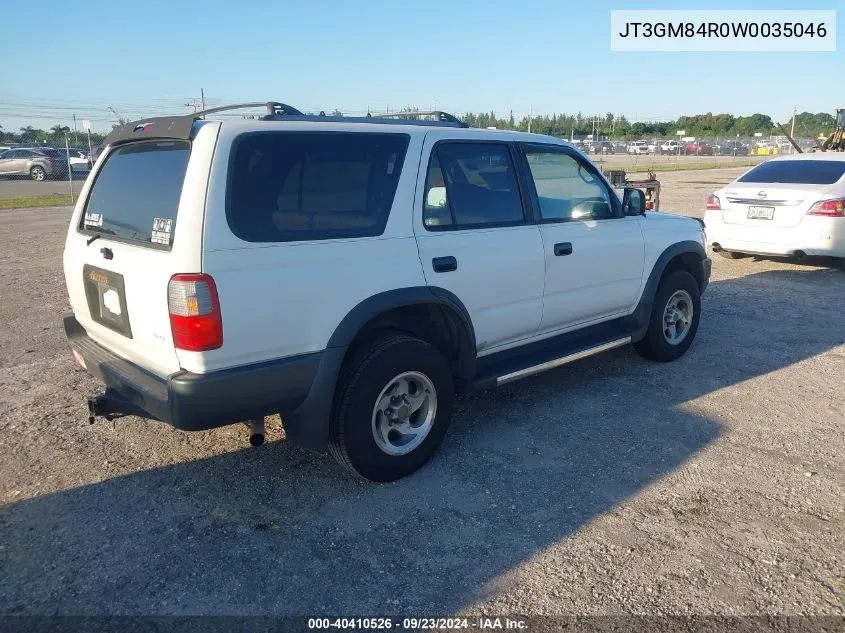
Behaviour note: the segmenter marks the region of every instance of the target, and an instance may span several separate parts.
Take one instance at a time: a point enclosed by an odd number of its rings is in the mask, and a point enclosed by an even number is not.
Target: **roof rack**
[[[434,116],[438,122],[457,124],[463,127],[468,127],[468,125],[453,115],[443,111],[434,110],[430,111],[411,111],[391,113],[380,113],[374,114],[370,113],[366,114],[368,118],[401,118],[415,120],[411,117],[424,116]]]
[[[251,102],[221,106],[196,112],[192,115],[188,115],[196,118],[204,116],[208,114],[232,110],[260,107],[266,107],[268,116],[288,115],[289,116],[304,116],[304,113],[293,107],[284,103],[272,102]]]
[[[117,126],[104,139],[102,146],[144,138],[153,139],[178,139],[185,140],[190,139],[194,122],[210,114],[234,110],[264,107],[267,113],[258,118],[267,121],[290,120],[317,122],[374,123],[393,123],[398,124],[461,127],[469,127],[450,113],[439,111],[421,111],[369,114],[365,117],[347,117],[327,116],[323,110],[317,115],[308,115],[289,105],[278,102],[269,101],[233,104],[211,108],[188,114],[144,119]],[[436,116],[436,121],[422,120],[418,116]]]

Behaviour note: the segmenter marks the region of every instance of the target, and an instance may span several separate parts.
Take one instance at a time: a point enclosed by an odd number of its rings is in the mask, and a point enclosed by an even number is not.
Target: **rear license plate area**
[[[124,278],[120,274],[85,264],[83,270],[85,292],[91,318],[96,322],[131,339],[132,334],[126,306]]]
[[[769,220],[773,219],[774,211],[774,207],[760,206],[749,206],[747,217],[750,219],[756,219]]]

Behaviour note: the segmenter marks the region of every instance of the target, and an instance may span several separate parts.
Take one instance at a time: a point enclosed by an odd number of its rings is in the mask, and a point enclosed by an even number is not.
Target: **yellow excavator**
[[[825,140],[821,145],[821,151],[845,151],[845,108],[839,108],[835,110],[835,116],[836,128],[832,135]]]
[[[841,152],[845,151],[845,108],[837,108],[835,111],[835,130],[830,136],[820,142],[819,147],[811,149],[810,152],[819,151],[828,151]],[[778,123],[777,125],[799,154],[804,152],[787,131],[782,124]]]

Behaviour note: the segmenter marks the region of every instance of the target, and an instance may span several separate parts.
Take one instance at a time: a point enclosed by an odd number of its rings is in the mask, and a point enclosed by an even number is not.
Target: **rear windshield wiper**
[[[115,232],[109,229],[104,228],[100,227],[96,234],[92,236],[87,240],[86,245],[90,245],[92,243],[97,239],[103,236],[104,234],[109,235],[115,235]]]

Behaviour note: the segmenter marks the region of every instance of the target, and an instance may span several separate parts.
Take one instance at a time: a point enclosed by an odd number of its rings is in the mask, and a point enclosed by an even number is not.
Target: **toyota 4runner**
[[[73,212],[64,250],[64,271],[73,314],[63,320],[75,361],[105,384],[104,392],[87,399],[91,418],[136,415],[194,432],[280,413],[288,438],[308,448],[330,452],[351,471],[370,480],[389,481],[414,472],[432,456],[448,430],[454,393],[491,388],[630,342],[644,358],[671,362],[689,349],[700,322],[700,297],[711,274],[702,225],[691,218],[647,212],[641,190],[627,189],[621,198],[584,154],[557,138],[505,131],[470,129],[448,113],[429,113],[435,120],[305,115],[285,104],[267,103],[267,114],[251,119],[211,120],[216,111],[258,104],[240,104],[184,116],[156,118],[120,126],[111,133]]]

